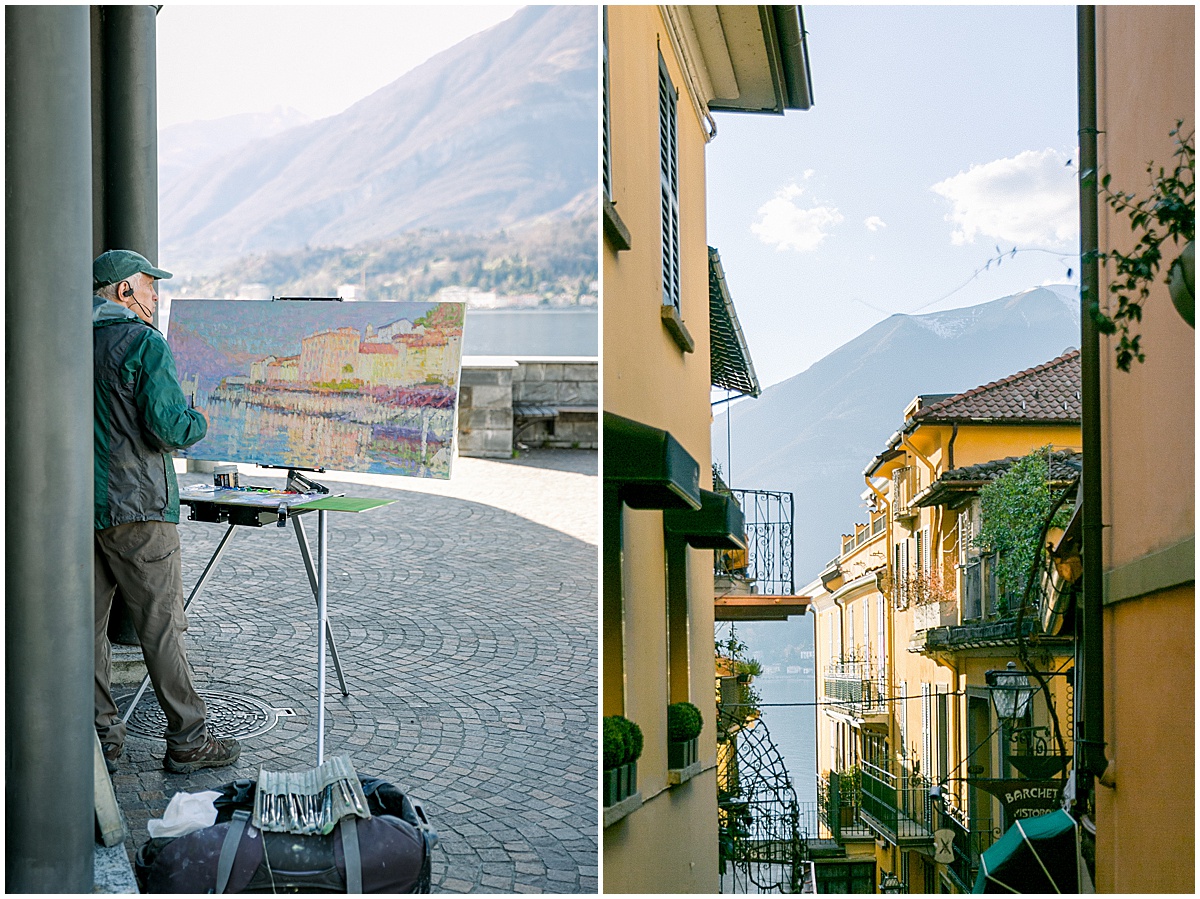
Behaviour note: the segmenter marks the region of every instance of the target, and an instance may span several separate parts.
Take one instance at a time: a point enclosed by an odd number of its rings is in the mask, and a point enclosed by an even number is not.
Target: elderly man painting
[[[130,250],[111,250],[97,257],[93,266],[94,429],[95,475],[95,724],[109,770],[114,770],[123,750],[125,727],[110,693],[111,649],[106,633],[115,589],[119,586],[140,641],[150,679],[167,720],[165,770],[180,773],[232,764],[241,753],[237,740],[215,738],[206,725],[206,707],[192,684],[183,638],[187,625],[184,611],[178,531],[179,498],[171,451],[197,443],[207,432],[207,417],[189,406],[178,382],[174,361],[165,339],[151,322],[158,298],[154,281],[172,276]]]

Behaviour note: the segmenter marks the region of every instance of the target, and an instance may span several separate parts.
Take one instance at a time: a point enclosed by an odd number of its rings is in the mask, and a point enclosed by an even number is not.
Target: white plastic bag
[[[171,799],[161,819],[152,819],[147,822],[147,830],[151,838],[176,837],[213,825],[217,817],[214,801],[223,794],[215,791],[205,791],[197,793],[177,792]]]

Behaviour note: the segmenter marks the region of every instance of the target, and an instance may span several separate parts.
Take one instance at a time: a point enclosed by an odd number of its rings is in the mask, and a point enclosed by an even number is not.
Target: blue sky
[[[717,247],[760,380],[764,386],[786,379],[893,313],[931,312],[981,303],[1046,283],[1078,283],[1076,151],[1075,7],[1057,6],[804,6],[815,103],[812,109],[775,116],[718,114],[718,134],[707,150],[709,243]],[[996,265],[997,247],[1009,255]]]

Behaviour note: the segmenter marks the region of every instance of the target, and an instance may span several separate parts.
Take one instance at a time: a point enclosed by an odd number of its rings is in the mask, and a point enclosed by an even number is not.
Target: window
[[[850,657],[854,658],[856,643],[856,637],[854,619],[854,606],[847,607],[847,644]]]
[[[875,860],[871,859],[850,861],[837,861],[817,860],[815,867],[815,872],[817,881],[816,888],[817,893],[836,893],[847,894],[851,893],[870,894],[875,893]]]
[[[878,631],[876,652],[877,656],[878,676],[881,682],[884,680],[886,658],[885,643],[886,637],[885,624],[884,599],[879,595],[876,599],[876,618]]]
[[[932,692],[930,684],[921,683],[921,703],[922,739],[920,761],[921,771],[927,778],[931,774],[932,744]]]
[[[950,773],[950,755],[949,700],[948,687],[943,685],[937,688],[936,703],[936,715],[938,750],[938,766],[935,773],[938,783]]]
[[[665,62],[659,54],[659,119],[662,246],[662,304],[673,308],[677,315],[681,311],[680,268],[679,195],[677,149],[677,92],[670,79]]]
[[[893,599],[897,608],[902,609],[907,608],[909,594],[907,581],[909,576],[909,539],[905,538],[894,545],[894,578]]]

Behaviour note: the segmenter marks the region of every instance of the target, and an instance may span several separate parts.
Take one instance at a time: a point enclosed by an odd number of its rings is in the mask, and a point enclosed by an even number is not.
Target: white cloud
[[[1016,245],[1046,244],[1061,245],[1074,240],[1078,233],[1078,191],[1074,168],[1067,165],[1068,157],[1059,151],[1048,149],[1042,151],[1024,151],[1016,156],[978,165],[933,185],[931,190],[950,201],[952,210],[944,218],[956,226],[950,239],[955,245],[972,244],[977,236]]]
[[[793,182],[776,192],[775,197],[764,204],[757,211],[757,219],[751,227],[752,232],[764,243],[780,250],[790,249],[802,252],[812,252],[816,250],[832,228],[843,221],[843,217],[836,207],[825,205],[812,205],[804,208],[798,203],[804,193],[804,188]],[[812,171],[807,171],[804,178],[811,177]]]
[[[865,220],[864,224],[867,229],[873,232],[887,227],[886,222],[878,216],[872,215]]]

